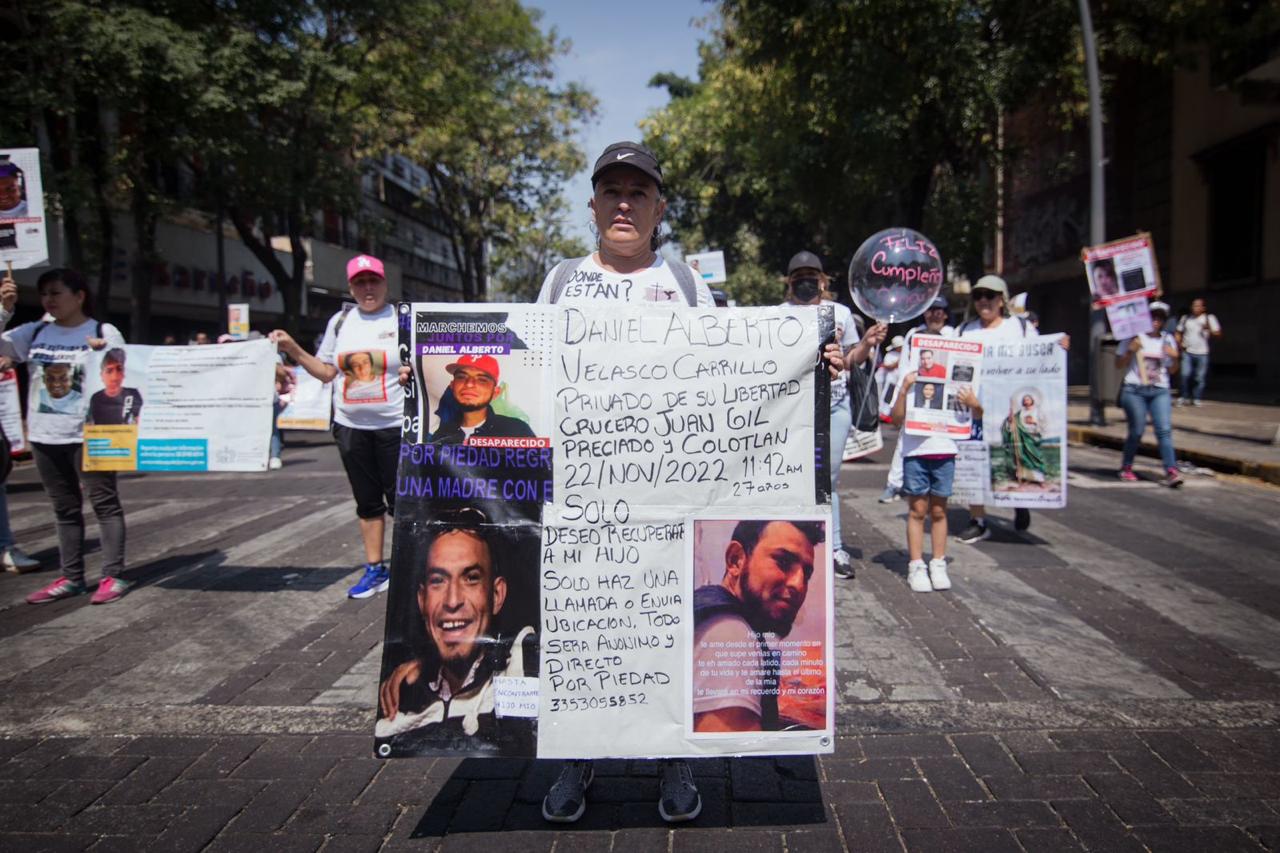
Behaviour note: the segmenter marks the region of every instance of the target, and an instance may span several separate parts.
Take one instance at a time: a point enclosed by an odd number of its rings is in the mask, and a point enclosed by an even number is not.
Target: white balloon
[[[852,301],[863,313],[879,321],[890,323],[907,321],[921,315],[938,294],[943,282],[943,266],[941,257],[933,243],[922,234],[908,228],[890,228],[871,235],[859,248],[850,265],[849,282]]]

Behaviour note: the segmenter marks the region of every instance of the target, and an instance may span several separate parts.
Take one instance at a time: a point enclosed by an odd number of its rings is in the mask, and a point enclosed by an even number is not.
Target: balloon
[[[871,235],[859,248],[850,264],[849,285],[853,302],[863,313],[879,321],[890,323],[910,320],[923,313],[939,292],[943,281],[943,263],[937,248],[923,235],[908,228],[890,228]]]

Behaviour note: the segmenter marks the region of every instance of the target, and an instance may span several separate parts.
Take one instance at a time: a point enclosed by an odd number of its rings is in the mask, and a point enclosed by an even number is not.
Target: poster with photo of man
[[[0,267],[8,263],[18,270],[48,263],[49,256],[39,154],[38,148],[0,148]]]
[[[983,361],[984,345],[975,341],[927,335],[914,335],[904,373],[914,372],[917,377],[908,400],[904,429],[907,434],[920,436],[943,435],[959,440],[968,439],[972,428],[972,416],[969,409],[958,402],[963,388],[979,391]]]
[[[1143,232],[1131,237],[1081,249],[1081,255],[1094,308],[1098,309],[1139,296],[1148,297],[1160,290],[1160,278],[1151,234]]]

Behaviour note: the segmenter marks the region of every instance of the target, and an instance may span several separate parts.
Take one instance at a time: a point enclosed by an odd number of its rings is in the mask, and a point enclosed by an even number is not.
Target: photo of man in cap
[[[463,355],[445,367],[452,379],[436,410],[441,422],[428,441],[433,444],[461,444],[474,436],[487,437],[521,438],[534,436],[534,432],[526,422],[518,418],[497,414],[493,408],[493,401],[501,395],[499,362],[492,355]]]
[[[505,636],[499,627],[500,616],[506,618],[510,588],[499,559],[508,549],[496,547],[492,537],[497,535],[481,511],[467,507],[433,528],[425,544],[425,555],[415,567],[414,597],[424,634],[413,644],[419,646],[411,659],[395,667],[379,685],[379,717],[374,736],[402,754],[426,753],[432,750],[528,754],[533,745],[533,718],[500,716],[494,676],[521,678],[538,674],[535,628],[525,625]]]

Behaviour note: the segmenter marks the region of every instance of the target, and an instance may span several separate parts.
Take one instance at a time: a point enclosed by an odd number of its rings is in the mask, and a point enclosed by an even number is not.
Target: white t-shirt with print
[[[1141,350],[1130,359],[1129,367],[1123,381],[1124,385],[1139,386],[1148,385],[1160,388],[1170,388],[1170,380],[1168,366],[1170,359],[1164,348],[1168,347],[1177,352],[1176,341],[1172,334],[1166,332],[1159,335],[1145,334],[1138,336],[1142,346]],[[1123,353],[1128,351],[1132,338],[1126,338],[1118,344],[1118,352]],[[1139,366],[1139,357],[1146,363],[1147,382],[1143,382]]]
[[[35,443],[61,445],[82,443],[87,401],[83,393],[85,382],[84,372],[89,350],[87,340],[98,335],[98,322],[90,319],[75,327],[66,327],[43,321],[30,322],[4,332],[0,354],[28,364],[29,381],[28,400],[28,438]],[[104,322],[101,326],[101,335],[107,342],[108,347],[125,345],[125,340],[117,328]],[[7,322],[10,316],[0,310],[0,321]]]
[[[1190,315],[1184,316],[1179,323],[1179,331],[1182,335],[1183,350],[1189,354],[1198,355],[1207,355],[1210,351],[1210,344],[1211,334],[1221,333],[1221,327],[1215,315],[1206,313],[1197,317]]]
[[[332,382],[334,421],[346,427],[366,430],[400,428],[403,422],[404,392],[397,380],[399,363],[397,314],[393,305],[388,304],[379,311],[368,314],[354,307],[348,311],[339,331],[334,333],[343,312],[336,313],[328,323],[317,354],[320,360],[337,368],[340,373]]]
[[[596,254],[583,258],[571,275],[557,302],[581,304],[614,302],[668,304],[688,307],[682,290],[666,259],[659,254],[648,268],[625,274],[606,271],[597,263]],[[708,285],[695,279],[698,307],[714,307],[714,301]],[[556,271],[553,266],[545,278],[536,302],[546,304],[550,301]]]

